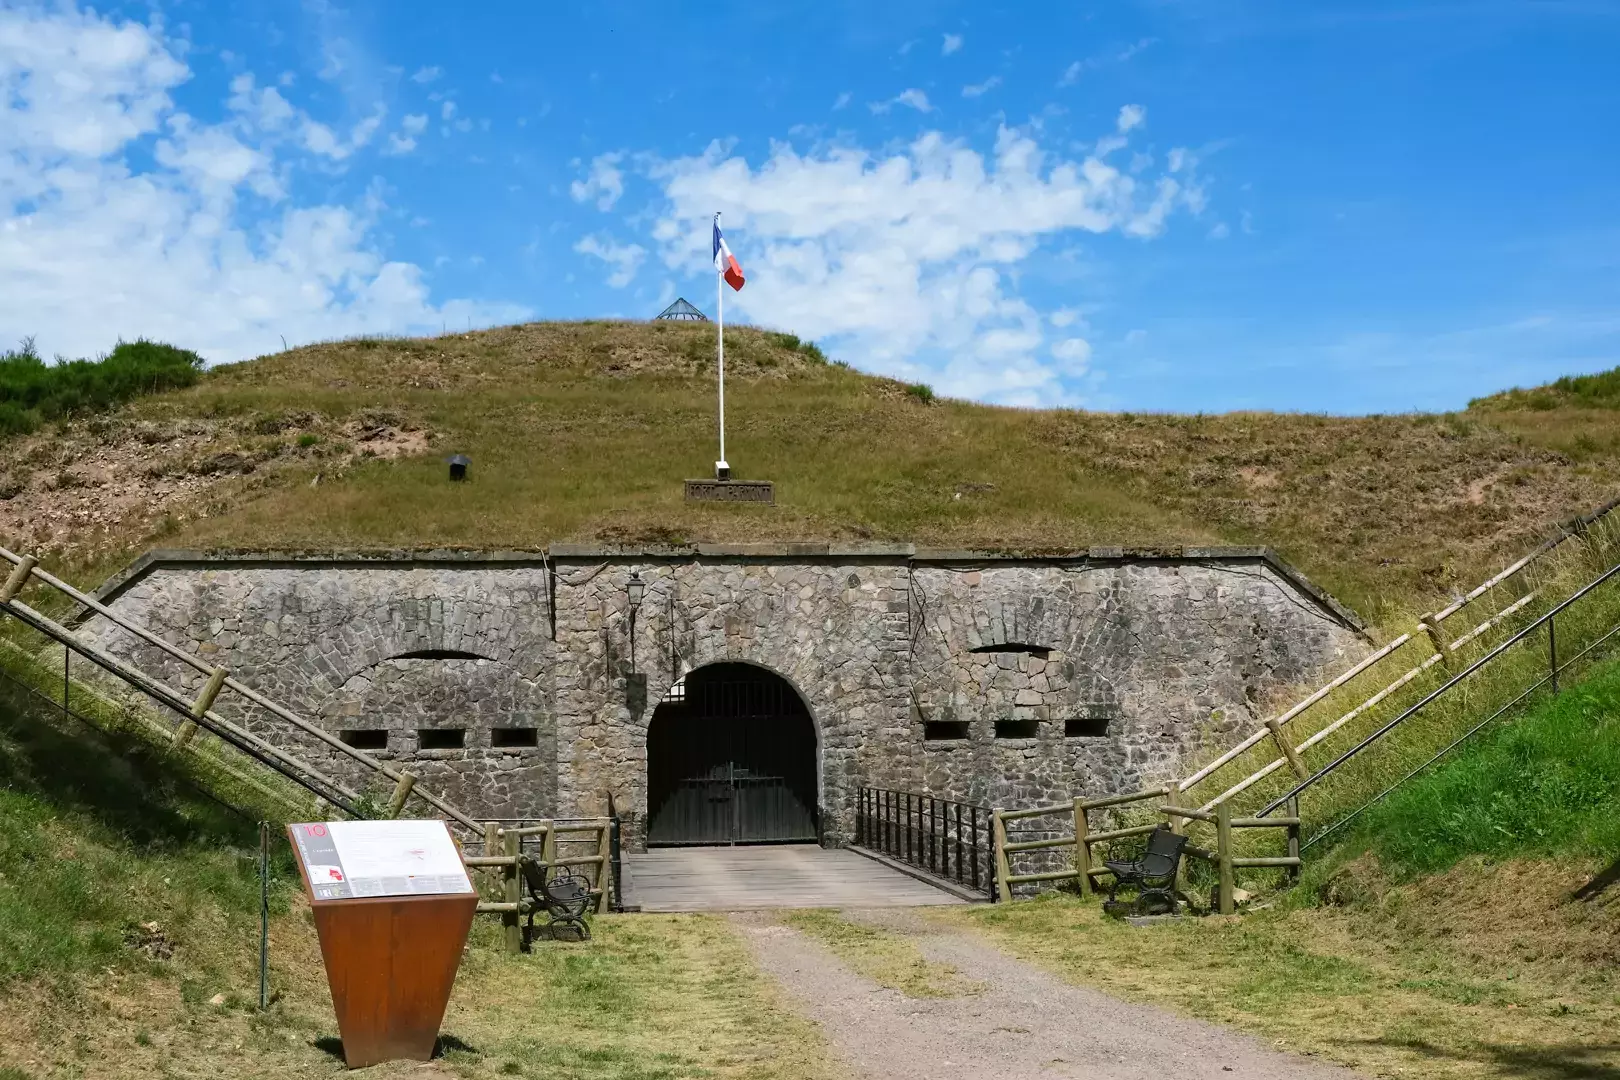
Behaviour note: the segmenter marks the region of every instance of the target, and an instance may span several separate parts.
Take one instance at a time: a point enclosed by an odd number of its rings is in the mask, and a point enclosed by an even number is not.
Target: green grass
[[[1470,402],[1470,408],[1488,409],[1497,408],[1523,408],[1543,412],[1565,407],[1575,407],[1610,410],[1620,409],[1620,368],[1588,375],[1562,377],[1545,386],[1526,390],[1516,388]]]
[[[1342,905],[1276,908],[1235,917],[1175,920],[1138,928],[1103,915],[1096,903],[1056,894],[1013,904],[941,910],[930,917],[975,929],[1000,947],[1069,981],[1247,1031],[1278,1048],[1328,1058],[1375,1076],[1419,1076],[1457,1080],[1620,1076],[1620,1051],[1611,1034],[1620,1017],[1620,989],[1610,957],[1619,943],[1612,902],[1589,911],[1568,903],[1568,889],[1590,869],[1543,863],[1516,863],[1494,867],[1471,866],[1429,881],[1398,886],[1370,872]]]
[[[256,824],[205,793],[144,742],[126,733],[109,733],[79,725],[7,679],[0,679],[0,986],[42,979],[61,986],[66,977],[104,968],[141,969],[144,955],[128,943],[143,923],[157,922],[164,939],[202,971],[210,968],[221,921],[245,934],[257,917]],[[291,866],[279,866],[276,907],[284,911]]]
[[[1470,855],[1501,857],[1523,855],[1620,857],[1620,663],[1609,662],[1582,682],[1516,719],[1484,731],[1449,759],[1403,786],[1362,818],[1345,847],[1371,850],[1390,869],[1411,875],[1441,871]]]
[[[715,456],[713,328],[666,323],[538,323],[428,339],[368,338],[314,345],[207,372],[196,386],[136,400],[113,414],[0,446],[0,492],[26,493],[0,504],[0,533],[90,582],[150,545],[252,548],[431,547],[530,549],[555,541],[639,544],[789,540],[886,540],[1031,553],[1105,545],[1270,544],[1376,624],[1434,605],[1451,590],[1470,587],[1543,537],[1555,522],[1592,508],[1620,486],[1620,411],[1481,407],[1445,416],[1336,417],[1255,413],[1191,416],[997,408],[932,397],[928,388],[859,374],[789,333],[727,328],[728,454],[737,476],[776,481],[776,507],[684,503],[680,481],[709,474]],[[69,505],[102,511],[91,474],[113,453],[120,473],[154,489],[105,532],[53,533],[50,511]],[[366,438],[371,417],[430,436],[402,456],[380,453]],[[468,483],[449,486],[442,459],[459,451],[473,459]],[[156,488],[181,477],[192,485],[184,495]]]
[[[7,647],[0,650],[0,763],[0,1076],[233,1076],[251,1059],[253,1075],[299,1077],[344,1073],[312,920],[289,855],[278,835],[272,882],[271,983],[276,1003],[264,1014],[254,1009],[259,900],[256,818],[269,812],[253,806],[243,815],[202,792],[209,785],[232,791],[207,758],[168,755],[144,736],[145,728],[78,687],[71,702],[98,722],[82,724],[26,688],[49,692],[46,667]],[[502,955],[497,922],[478,920],[443,1030],[443,1067],[465,1077],[527,1076],[581,1080],[672,1080],[697,1077],[797,1080],[833,1076],[814,1027],[781,1006],[772,987],[752,966],[744,944],[723,919],[705,916],[599,917],[593,921],[594,942],[581,946],[542,942],[531,955]],[[409,1066],[382,1066],[378,1075],[406,1075]]]
[[[975,993],[983,988],[951,965],[928,960],[917,945],[905,935],[824,909],[809,909],[786,914],[782,921],[824,945],[853,970],[878,984],[914,998],[951,998]]]

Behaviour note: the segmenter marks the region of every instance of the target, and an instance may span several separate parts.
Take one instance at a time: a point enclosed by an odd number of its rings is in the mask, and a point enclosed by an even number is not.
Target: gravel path
[[[786,988],[804,1014],[815,1020],[855,1074],[873,1080],[1015,1080],[1068,1077],[1090,1080],[1235,1080],[1355,1080],[1359,1073],[1266,1048],[1253,1038],[1153,1007],[1126,1003],[1093,990],[1073,986],[960,933],[930,924],[910,911],[844,912],[845,916],[911,935],[928,959],[946,962],[987,987],[982,994],[952,999],[911,999],[853,973],[817,942],[759,912],[733,915],[761,966]]]

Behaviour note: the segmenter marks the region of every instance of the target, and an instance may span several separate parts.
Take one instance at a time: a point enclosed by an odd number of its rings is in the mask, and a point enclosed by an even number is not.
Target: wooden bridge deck
[[[648,912],[727,911],[779,908],[924,906],[963,903],[958,897],[854,852],[806,845],[665,848],[624,856],[625,901]]]

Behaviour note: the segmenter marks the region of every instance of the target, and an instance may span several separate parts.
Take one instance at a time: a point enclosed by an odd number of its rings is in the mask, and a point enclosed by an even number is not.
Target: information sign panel
[[[445,823],[438,820],[364,820],[293,824],[291,830],[315,901],[388,896],[470,893],[474,891]]]
[[[446,824],[438,819],[299,823],[287,827],[306,884],[347,1064],[353,1069],[400,1058],[427,1061],[431,1057],[478,900]]]

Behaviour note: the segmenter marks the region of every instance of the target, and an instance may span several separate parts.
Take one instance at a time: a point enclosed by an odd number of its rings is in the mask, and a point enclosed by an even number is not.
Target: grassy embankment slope
[[[1233,919],[1188,920],[1138,930],[1102,916],[1095,905],[1064,897],[955,914],[1008,949],[1078,982],[1235,1025],[1297,1050],[1323,1055],[1378,1076],[1545,1078],[1620,1076],[1620,805],[1620,663],[1610,663],[1512,723],[1488,730],[1444,763],[1401,788],[1358,821],[1353,831],[1309,863],[1303,884],[1270,907]]]
[[[0,678],[0,1079],[180,1077],[188,1078],[337,1076],[345,1072],[312,922],[286,855],[275,860],[271,898],[271,1009],[256,1010],[258,926],[257,809],[239,814],[204,793],[187,761],[167,757],[110,722],[111,734],[63,716],[50,702]],[[603,917],[589,946],[539,943],[534,954],[510,958],[498,950],[498,925],[480,920],[445,1023],[441,1075],[616,1080],[669,1080],[692,1076],[768,1078],[831,1077],[822,1042],[813,1028],[784,1009],[724,920],[705,916]],[[420,1065],[405,1063],[373,1069],[378,1076],[421,1075]]]
[[[828,362],[792,337],[739,327],[728,332],[728,453],[739,475],[777,481],[778,507],[684,505],[680,480],[709,473],[714,455],[713,326],[666,323],[531,324],[431,339],[366,339],[309,346],[207,372],[198,384],[0,444],[0,536],[93,581],[145,546],[533,548],[555,540],[662,543],[788,539],[872,539],[1009,550],[1071,550],[1095,545],[1270,544],[1376,623],[1481,579],[1567,519],[1620,490],[1620,417],[1611,394],[1556,390],[1503,395],[1454,414],[1348,418],[1258,413],[1200,416],[1005,409],[935,399]],[[471,483],[449,486],[442,459],[454,451],[472,456]]]
[[[196,385],[0,442],[0,533],[90,580],[146,544],[251,547],[533,547],[555,539],[650,541],[873,538],[1040,551],[1108,544],[1270,543],[1373,618],[1409,610],[1512,559],[1557,521],[1603,500],[1620,474],[1620,389],[1610,375],[1499,395],[1456,415],[1348,419],[1254,414],[1188,417],[1016,411],[937,401],[828,363],[784,337],[740,329],[732,339],[732,458],[743,473],[779,481],[780,507],[686,507],[678,481],[707,472],[712,418],[708,327],[587,324],[519,327],[425,341],[358,341],[311,347],[206,374]],[[1614,855],[1614,829],[1612,725],[1583,741],[1580,724],[1611,713],[1614,678],[1606,675],[1474,750],[1371,815],[1290,904],[1231,923],[1208,921],[1135,932],[1065,898],[962,914],[1012,950],[1078,979],[1230,1022],[1379,1072],[1457,1076],[1620,1075],[1605,1034],[1620,1017],[1611,893],[1570,896]],[[276,1011],[258,1019],[244,1005],[252,980],[254,901],[245,825],[174,786],[157,763],[74,756],[84,737],[56,732],[51,753],[29,745],[49,732],[38,717],[6,726],[7,799],[0,870],[0,971],[6,1003],[0,1064],[33,1075],[233,1074],[292,1075],[338,1070],[312,931],[285,874],[276,894]],[[450,1023],[446,1062],[465,1076],[540,1070],[559,1076],[814,1075],[826,1067],[816,1037],[775,1003],[723,923],[603,919],[596,946],[520,961],[475,949]],[[441,458],[454,450],[474,457],[474,482],[448,486]],[[916,957],[898,956],[906,980],[938,981]]]

